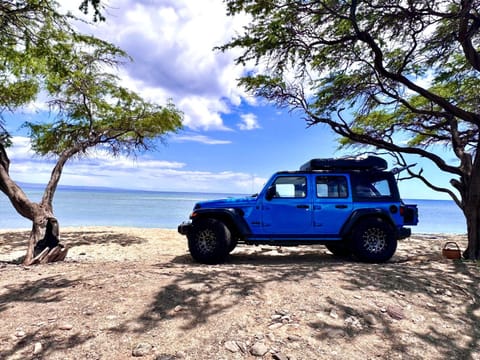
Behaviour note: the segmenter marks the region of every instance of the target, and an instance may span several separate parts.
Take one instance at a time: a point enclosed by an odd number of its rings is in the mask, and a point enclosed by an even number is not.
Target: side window
[[[388,198],[393,196],[389,181],[385,177],[381,178],[381,173],[377,175],[372,174],[370,175],[365,175],[355,179],[353,187],[354,195],[359,198],[368,199],[377,199],[379,200]]]
[[[305,198],[307,195],[307,185],[306,178],[302,176],[286,176],[284,177],[278,177],[273,184],[275,188],[276,192],[273,198]]]
[[[318,198],[348,198],[348,190],[347,181],[346,177],[342,176],[316,176],[316,190]]]

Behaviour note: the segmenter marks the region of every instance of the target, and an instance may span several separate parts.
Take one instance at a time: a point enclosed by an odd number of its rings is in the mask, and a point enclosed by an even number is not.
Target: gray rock
[[[368,325],[373,326],[377,324],[378,322],[376,318],[373,314],[366,314],[364,317],[365,321]]]
[[[289,359],[285,354],[278,352],[280,353],[276,353],[272,355],[272,358],[275,360],[289,360]]]
[[[229,351],[233,353],[235,353],[239,351],[240,349],[239,347],[235,341],[227,341],[226,343],[225,341],[224,347]]]
[[[387,307],[387,312],[393,319],[400,320],[404,318],[405,317],[403,312],[402,308],[399,307],[394,305],[391,305]]]
[[[236,343],[242,353],[247,353],[247,344],[244,342],[240,341],[236,341]]]
[[[250,352],[252,355],[257,356],[262,356],[266,354],[269,350],[265,344],[261,342],[257,342],[251,347]]]
[[[136,345],[132,352],[132,356],[137,357],[142,357],[147,355],[151,352],[152,348],[153,348],[151,344],[145,343],[140,343]]]
[[[43,350],[43,347],[41,343],[40,342],[36,342],[34,345],[33,354],[36,355],[40,354]]]

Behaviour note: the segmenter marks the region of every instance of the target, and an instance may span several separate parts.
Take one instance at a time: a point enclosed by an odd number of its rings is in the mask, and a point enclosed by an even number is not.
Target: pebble
[[[239,351],[240,349],[239,347],[235,341],[227,341],[226,343],[225,341],[224,347],[229,351],[233,353],[235,353]]]
[[[42,352],[43,348],[42,344],[40,342],[36,342],[34,345],[33,354],[36,355],[40,354]]]
[[[329,316],[333,318],[334,319],[338,319],[338,315],[335,310],[332,309],[329,314]]]
[[[404,318],[403,310],[399,307],[394,305],[391,305],[387,307],[387,312],[393,319],[400,320]]]
[[[71,330],[73,327],[73,325],[68,323],[63,323],[65,324],[61,324],[57,327],[61,330]]]
[[[289,360],[289,359],[285,354],[281,353],[276,353],[272,355],[272,358],[275,360]]]
[[[261,356],[265,355],[268,351],[268,350],[267,346],[263,343],[261,342],[257,342],[251,347],[250,352],[252,355],[257,356]]]
[[[16,332],[15,335],[16,337],[20,338],[25,336],[26,334],[24,331],[20,330]]]
[[[364,317],[365,320],[367,324],[372,326],[377,324],[377,320],[375,316],[372,314],[366,314]]]
[[[285,324],[281,323],[274,323],[268,326],[268,328],[272,330],[278,329],[279,328],[283,326]]]
[[[149,354],[152,349],[153,348],[151,344],[145,343],[140,343],[136,345],[136,346],[132,351],[132,356],[137,357],[142,357]]]

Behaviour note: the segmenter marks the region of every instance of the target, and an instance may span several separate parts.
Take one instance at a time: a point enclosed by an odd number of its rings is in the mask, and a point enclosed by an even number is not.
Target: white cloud
[[[250,113],[248,114],[242,114],[241,116],[242,122],[238,123],[237,125],[240,130],[252,130],[260,128],[260,125],[259,125],[255,114]]]
[[[122,72],[123,82],[146,97],[161,103],[171,98],[185,114],[185,126],[198,130],[230,130],[223,124],[222,115],[229,112],[227,104],[239,105],[243,99],[251,101],[250,97],[236,84],[245,69],[233,63],[238,52],[221,53],[213,48],[225,44],[246,22],[248,18],[239,16],[231,17],[226,16],[226,7],[222,0],[205,0],[201,1],[181,0],[174,1],[168,0],[157,1],[135,0],[112,0],[107,3],[106,22],[88,26],[82,23],[78,25],[82,30],[112,42],[129,53],[134,59],[133,64],[128,64]],[[65,7],[73,12],[77,11],[70,3],[64,0]]]
[[[176,136],[171,140],[178,142],[195,142],[210,145],[220,145],[229,144],[232,142],[228,140],[223,140],[213,139],[207,136],[198,134],[187,134],[185,135],[180,135]]]

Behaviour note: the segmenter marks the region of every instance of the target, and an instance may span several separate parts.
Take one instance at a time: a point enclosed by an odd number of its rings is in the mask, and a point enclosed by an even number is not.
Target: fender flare
[[[243,212],[241,209],[231,208],[201,208],[194,211],[190,217],[192,222],[192,226],[195,227],[195,221],[205,218],[213,218],[222,221],[229,229],[232,233],[239,237],[245,237],[252,233],[248,224],[245,220],[243,216]]]
[[[391,225],[396,237],[398,237],[398,231],[392,218],[388,211],[378,208],[370,208],[366,209],[359,209],[352,212],[352,213],[343,226],[340,232],[341,237],[343,238],[347,236],[358,222],[366,218],[373,217],[381,218]]]

